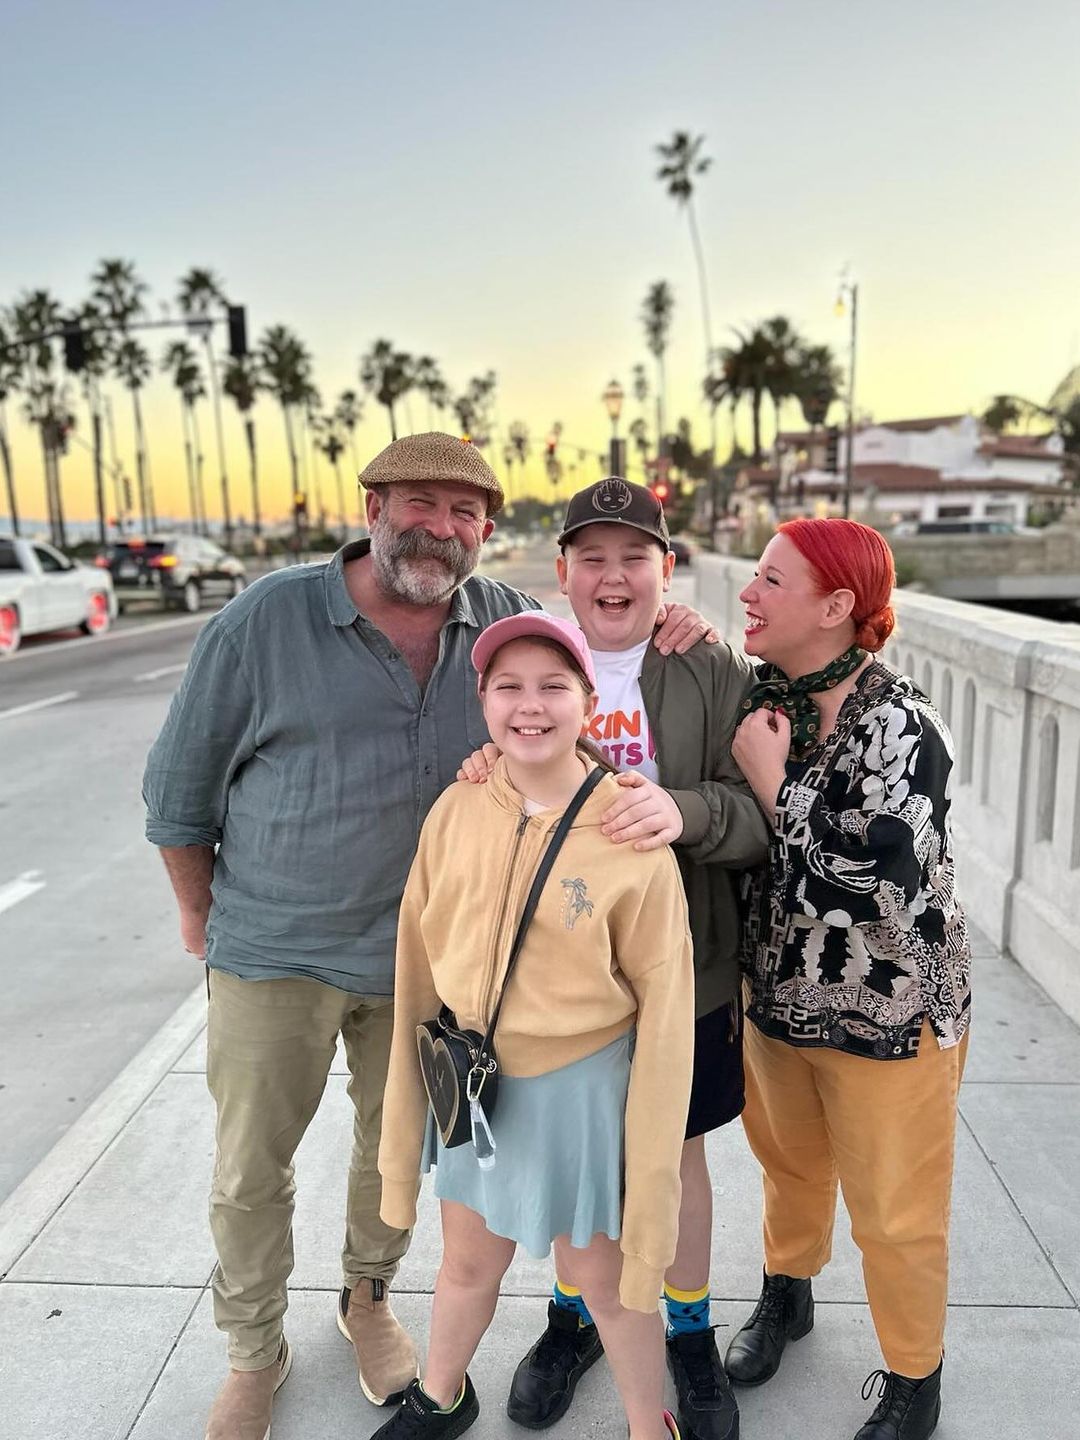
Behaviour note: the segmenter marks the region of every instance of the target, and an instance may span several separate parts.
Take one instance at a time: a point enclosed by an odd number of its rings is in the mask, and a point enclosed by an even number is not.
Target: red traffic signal
[[[658,480],[651,487],[653,493],[661,505],[666,504],[671,494],[671,487],[669,482],[665,480]]]

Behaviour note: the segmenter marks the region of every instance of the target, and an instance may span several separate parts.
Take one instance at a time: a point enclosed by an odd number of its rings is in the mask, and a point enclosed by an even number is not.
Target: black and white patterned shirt
[[[942,1049],[957,1044],[967,1029],[970,1013],[970,958],[965,917],[956,897],[949,805],[953,755],[950,732],[914,682],[876,661],[865,669],[843,704],[834,731],[802,760],[788,760],[766,868],[747,877],[748,916],[744,958],[751,994],[748,1016],[764,1034],[798,1046],[825,1046],[876,1059],[905,1059],[917,1054],[923,1018],[928,1019]]]

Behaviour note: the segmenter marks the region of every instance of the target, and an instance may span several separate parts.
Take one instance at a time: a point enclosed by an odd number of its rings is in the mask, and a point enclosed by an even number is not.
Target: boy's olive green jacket
[[[697,1016],[705,1015],[733,999],[739,990],[738,960],[740,919],[737,899],[738,871],[761,864],[768,847],[768,826],[752,792],[731,756],[731,740],[743,713],[741,703],[755,679],[752,665],[724,643],[710,645],[700,642],[687,653],[664,656],[651,644],[646,652],[640,679],[643,702],[652,733],[661,784],[671,795],[683,816],[684,832],[673,848],[685,887],[694,952]]]

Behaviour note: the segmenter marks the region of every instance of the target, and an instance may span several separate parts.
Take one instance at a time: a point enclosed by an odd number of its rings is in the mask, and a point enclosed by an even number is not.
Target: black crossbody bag
[[[503,984],[485,1033],[459,1028],[453,1013],[444,1005],[435,1019],[417,1025],[416,1034],[421,1072],[433,1116],[445,1148],[454,1148],[472,1139],[480,1164],[486,1168],[494,1163],[495,1144],[490,1127],[498,1092],[499,1067],[493,1041],[502,1003],[542,891],[556,857],[579,811],[606,772],[599,766],[589,773],[561,818],[540,861],[515,932]]]

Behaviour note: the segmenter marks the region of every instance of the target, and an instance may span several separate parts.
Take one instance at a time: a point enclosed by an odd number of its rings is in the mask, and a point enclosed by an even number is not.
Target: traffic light
[[[237,359],[243,359],[247,355],[246,316],[245,307],[233,305],[227,307],[229,343],[228,350],[231,357]]]
[[[298,526],[306,523],[307,519],[307,496],[305,492],[295,492],[293,502],[293,512],[294,520]]]
[[[80,373],[86,366],[86,357],[85,336],[77,321],[73,321],[65,326],[63,334],[65,367],[70,373]]]
[[[653,493],[662,506],[667,503],[671,494],[671,484],[665,479],[660,479],[655,481],[651,488]]]
[[[839,470],[839,445],[840,431],[838,426],[829,426],[826,432],[825,469],[829,474],[837,474]]]

